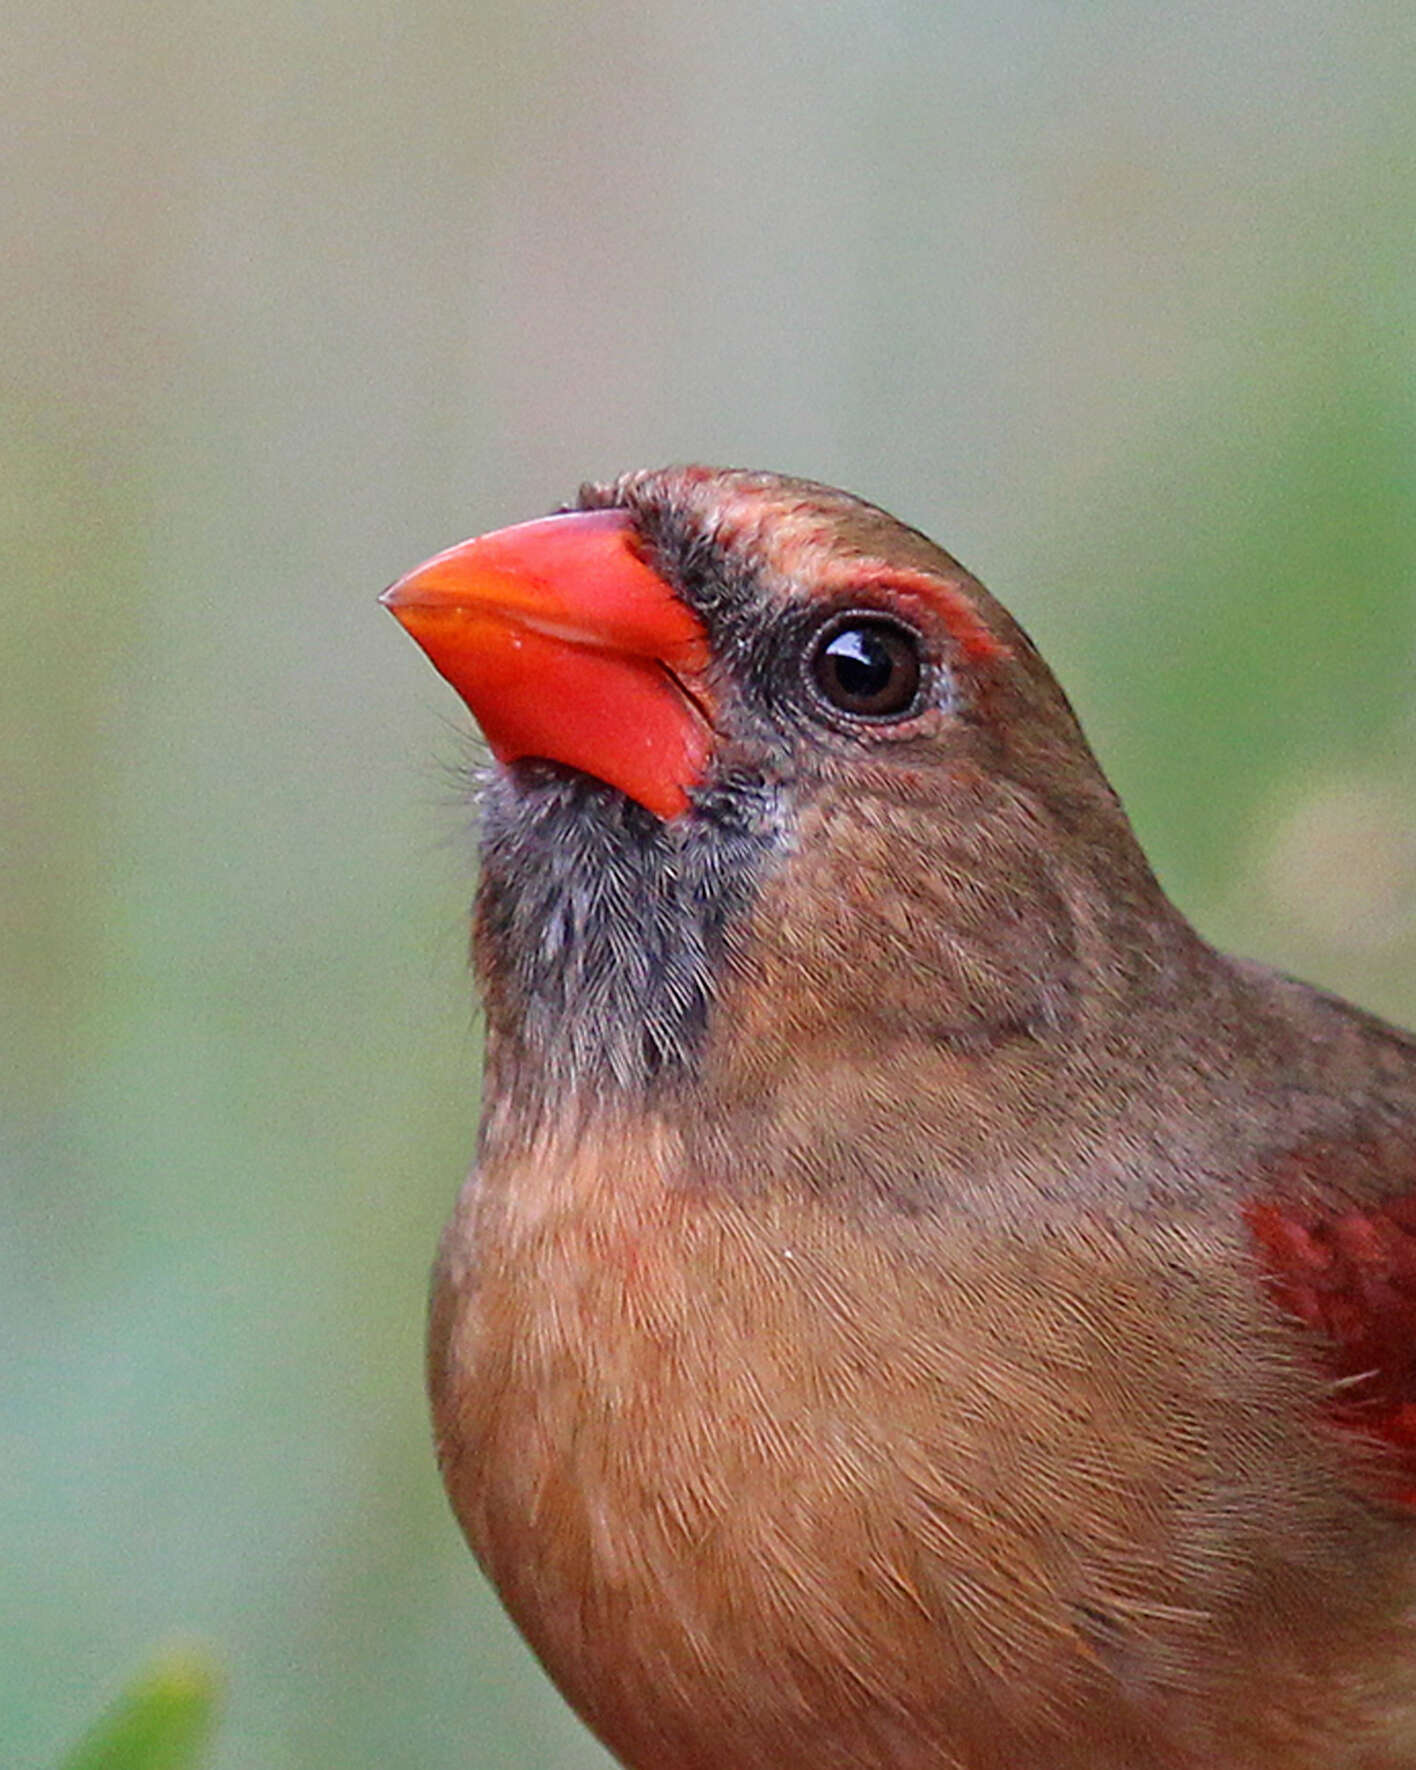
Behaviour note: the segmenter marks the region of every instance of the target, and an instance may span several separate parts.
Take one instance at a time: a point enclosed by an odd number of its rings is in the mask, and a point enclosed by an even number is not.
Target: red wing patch
[[[1406,1194],[1368,1205],[1319,1204],[1293,1200],[1251,1203],[1244,1211],[1280,1305],[1321,1338],[1325,1366],[1335,1380],[1329,1414],[1338,1424],[1391,1449],[1397,1460],[1400,1501],[1416,1508],[1416,1195]]]

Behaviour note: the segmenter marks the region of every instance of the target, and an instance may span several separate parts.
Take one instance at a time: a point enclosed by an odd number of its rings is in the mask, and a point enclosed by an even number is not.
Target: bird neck
[[[487,1097],[503,1100],[529,1137],[543,1119],[571,1122],[660,1101],[684,1089],[697,1076],[734,929],[741,926],[779,836],[768,806],[739,802],[722,806],[719,815],[663,822],[622,795],[587,778],[530,765],[492,779],[484,803],[482,875],[474,918],[473,954],[487,1018]]]

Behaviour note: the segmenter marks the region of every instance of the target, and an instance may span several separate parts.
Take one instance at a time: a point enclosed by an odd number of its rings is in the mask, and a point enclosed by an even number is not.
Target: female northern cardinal
[[[446,1235],[435,1279],[429,1370],[441,1468],[463,1530],[526,1637],[589,1726],[634,1770],[1123,1770],[1416,1766],[1416,1040],[1320,992],[1208,948],[1163,896],[1058,687],[1024,634],[982,587],[925,537],[842,492],[773,475],[688,468],[634,474],[581,492],[576,510],[456,546],[388,591],[387,603],[469,705],[493,748],[473,949],[488,1021],[480,1159]]]

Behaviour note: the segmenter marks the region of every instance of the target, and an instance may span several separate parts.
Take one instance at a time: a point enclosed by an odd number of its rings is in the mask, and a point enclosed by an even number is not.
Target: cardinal
[[[1416,1751],[1416,1039],[1324,993],[1209,947],[1164,896],[1057,683],[1022,630],[976,580],[925,536],[843,491],[764,473],[690,467],[640,472],[582,489],[572,509],[458,545],[399,581],[384,600],[471,709],[490,746],[472,948],[487,1025],[481,1145],[435,1267],[428,1362],[438,1461],[461,1528],[516,1623],[576,1711],[629,1770],[1408,1770]]]

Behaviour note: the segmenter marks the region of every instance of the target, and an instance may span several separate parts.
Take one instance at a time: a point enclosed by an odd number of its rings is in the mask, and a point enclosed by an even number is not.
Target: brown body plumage
[[[1161,894],[1054,681],[1014,622],[945,553],[869,506],[815,486],[765,476],[674,470],[589,489],[583,505],[626,512],[636,554],[706,629],[707,663],[678,677],[712,731],[711,756],[671,817],[552,761],[513,757],[492,782],[475,951],[489,1019],[482,1152],[447,1233],[435,1281],[429,1364],[439,1457],[457,1516],[513,1616],[571,1702],[632,1770],[1210,1770],[1393,1770],[1416,1763],[1415,1530],[1404,1496],[1416,1276],[1403,1200],[1416,1192],[1416,1044],[1352,1008],[1206,947]],[[864,610],[918,636],[926,687],[893,721],[840,718],[780,662],[796,639],[820,662],[819,615],[856,621]],[[1369,1344],[1395,1348],[1382,1370],[1356,1369]]]

